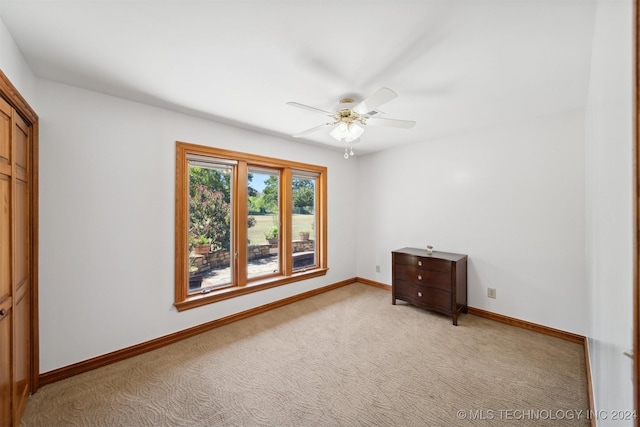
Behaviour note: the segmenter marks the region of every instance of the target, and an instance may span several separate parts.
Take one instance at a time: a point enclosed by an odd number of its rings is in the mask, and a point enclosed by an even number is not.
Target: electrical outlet
[[[380,269],[380,265],[376,265],[376,270],[375,270],[378,274],[381,270]]]
[[[494,288],[487,288],[487,296],[490,298],[496,299],[496,289]]]

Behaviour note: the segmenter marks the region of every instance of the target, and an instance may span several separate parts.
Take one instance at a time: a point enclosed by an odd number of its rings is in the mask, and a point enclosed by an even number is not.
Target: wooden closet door
[[[9,426],[13,424],[13,363],[13,326],[12,322],[13,316],[13,292],[12,233],[13,204],[12,199],[12,142],[11,138],[12,124],[12,108],[4,100],[0,99],[0,426]]]
[[[0,98],[0,426],[18,425],[28,396],[30,392],[32,355],[31,330],[31,298],[30,269],[31,232],[29,163],[30,155],[30,127],[6,101]]]
[[[38,163],[38,117],[0,69],[0,426],[18,426],[29,394],[37,391],[39,370],[38,353],[37,286],[38,282],[37,262],[38,222],[38,181],[37,177]]]
[[[14,151],[14,169],[13,190],[14,194],[13,249],[14,270],[13,281],[13,321],[14,325],[13,332],[14,360],[13,367],[14,413],[19,420],[24,408],[30,389],[30,364],[31,360],[30,349],[30,259],[29,255],[30,251],[30,209],[29,202],[30,198],[29,181],[29,128],[21,117],[14,110],[13,121],[12,139]]]

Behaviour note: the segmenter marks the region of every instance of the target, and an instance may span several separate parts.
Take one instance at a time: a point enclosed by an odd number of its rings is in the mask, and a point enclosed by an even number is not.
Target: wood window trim
[[[175,297],[174,306],[181,311],[275,287],[325,275],[327,270],[327,167],[297,162],[177,141],[176,146],[175,263]],[[197,155],[236,160],[238,164],[234,171],[234,181],[246,182],[249,167],[256,166],[278,169],[281,173],[280,191],[282,200],[280,206],[281,212],[291,212],[291,182],[294,171],[305,171],[317,173],[317,220],[316,230],[318,263],[316,268],[293,272],[293,264],[287,255],[291,252],[292,223],[290,215],[281,214],[281,271],[279,275],[247,281],[246,268],[247,255],[245,248],[238,243],[247,241],[247,229],[239,224],[245,224],[248,213],[246,203],[240,202],[246,200],[246,186],[240,185],[236,189],[236,201],[234,206],[233,237],[233,247],[238,248],[237,253],[233,260],[237,280],[235,286],[213,290],[207,293],[188,294],[188,233],[187,226],[189,219],[188,204],[189,192],[187,156]]]

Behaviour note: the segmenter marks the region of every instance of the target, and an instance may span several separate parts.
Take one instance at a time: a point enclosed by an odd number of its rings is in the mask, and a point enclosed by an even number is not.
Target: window
[[[317,174],[310,174],[303,171],[293,171],[291,194],[292,194],[292,219],[293,237],[299,240],[294,240],[293,263],[293,271],[299,271],[309,269],[317,266],[317,248],[316,244],[317,240],[315,231],[316,225],[316,203]]]
[[[288,161],[185,143],[176,142],[176,208],[175,304],[179,311],[272,287],[326,274],[326,167]]]
[[[232,173],[236,162],[222,162],[216,159],[195,155],[187,155],[189,191],[188,206],[188,257],[189,273],[188,294],[196,293],[204,289],[209,290],[227,286],[232,283],[233,271],[233,266],[230,255],[233,251],[232,229],[230,220],[233,216],[232,189]],[[226,254],[219,258],[211,259],[209,253]]]
[[[247,183],[248,209],[250,217],[247,230],[247,276],[248,280],[263,276],[279,274],[281,270],[280,261],[280,219],[279,214],[280,196],[280,174],[279,170],[250,167]]]

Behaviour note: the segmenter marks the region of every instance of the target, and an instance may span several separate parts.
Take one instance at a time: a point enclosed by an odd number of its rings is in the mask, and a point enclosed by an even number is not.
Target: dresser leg
[[[453,325],[456,326],[457,326],[457,318],[458,314],[457,312],[452,315]]]

